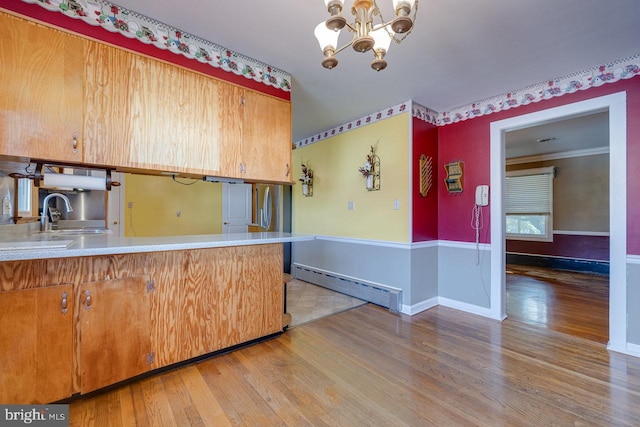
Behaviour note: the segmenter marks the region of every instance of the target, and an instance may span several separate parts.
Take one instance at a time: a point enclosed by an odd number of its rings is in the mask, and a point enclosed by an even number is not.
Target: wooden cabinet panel
[[[81,392],[86,393],[143,373],[154,367],[146,359],[151,353],[151,296],[147,289],[148,276],[131,277],[83,284],[80,288],[78,309],[80,313]]]
[[[208,175],[229,175],[237,157],[233,149],[240,139],[241,131],[239,117],[241,112],[235,87],[193,72],[168,64],[97,43],[92,43],[89,48],[86,70],[87,89],[85,127],[86,150],[85,161],[104,165]]]
[[[72,162],[82,162],[82,140],[84,71],[84,60],[87,41],[78,37],[15,17],[0,12],[0,26],[3,38],[0,48],[0,154],[3,155]],[[77,151],[73,149],[74,133],[76,137]]]
[[[283,289],[282,282],[282,246],[275,244],[231,248],[222,256],[217,256],[216,270],[215,297],[218,316],[216,327],[216,350],[228,347],[278,332],[282,330]]]
[[[282,244],[212,248],[192,250],[11,262],[0,263],[0,282],[10,284],[0,290],[0,403],[44,403],[59,400],[78,392],[87,393],[149,371],[282,331],[283,288],[282,283]],[[26,286],[43,286],[42,282],[30,282],[35,277],[25,272],[33,269],[43,277],[55,277],[74,282],[66,285],[31,288]],[[61,313],[62,292],[67,292],[68,313]],[[152,276],[156,287],[148,292],[147,283]],[[154,353],[155,361],[148,365],[147,356]],[[107,276],[115,279],[99,280]]]
[[[72,393],[72,365],[73,343],[72,339],[73,307],[72,284],[5,292],[0,293],[0,313],[2,313],[2,325],[0,332],[0,402],[7,404],[47,403],[69,397]],[[63,296],[66,292],[67,311],[62,313]]]
[[[278,332],[282,330],[283,296],[283,263],[282,244],[247,246],[243,247],[243,254],[242,273],[236,287],[241,290],[240,317],[236,326],[241,331],[240,335],[242,342],[247,341]]]
[[[245,95],[243,130],[243,160],[245,164],[244,179],[280,182],[291,182],[292,135],[291,126],[291,103],[255,92],[245,91]]]

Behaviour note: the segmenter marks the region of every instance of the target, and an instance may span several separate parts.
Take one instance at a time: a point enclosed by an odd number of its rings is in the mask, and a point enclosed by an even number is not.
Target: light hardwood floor
[[[386,426],[458,426],[640,425],[640,359],[608,351],[602,344],[516,321],[499,322],[438,306],[409,318],[369,304],[293,328],[279,337],[124,386],[118,389],[72,402],[70,412],[71,426],[154,426],[158,425],[195,426],[242,425],[253,426],[287,425]]]
[[[609,279],[606,275],[583,273],[509,264],[507,268],[507,313],[510,320],[520,321],[541,327],[595,341],[604,344],[608,343],[609,329]]]

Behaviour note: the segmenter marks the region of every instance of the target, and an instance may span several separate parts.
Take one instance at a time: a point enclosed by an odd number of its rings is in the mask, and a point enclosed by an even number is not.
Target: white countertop
[[[177,236],[163,237],[120,237],[109,234],[85,235],[62,235],[36,234],[25,236],[0,236],[0,262],[8,261],[106,255],[196,249],[292,242],[313,240],[315,236],[278,232],[259,232],[257,233],[241,233]]]

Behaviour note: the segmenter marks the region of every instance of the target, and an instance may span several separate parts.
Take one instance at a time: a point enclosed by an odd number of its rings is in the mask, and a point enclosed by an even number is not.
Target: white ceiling
[[[609,115],[607,111],[564,119],[522,129],[511,131],[505,134],[506,159],[545,154],[560,153],[607,148],[609,147]]]
[[[376,73],[370,67],[371,53],[359,54],[349,48],[338,55],[339,66],[331,71],[320,66],[322,54],[313,33],[315,26],[328,17],[323,1],[281,0],[274,2],[262,0],[226,1],[183,0],[179,1],[145,0],[114,0],[116,4],[276,67],[292,74],[293,140],[296,141],[368,114],[411,99],[438,112],[447,111],[459,106],[556,78],[640,53],[640,0],[421,0],[414,30],[402,44],[391,46],[387,59],[389,64],[386,70]],[[392,16],[391,0],[377,0],[386,19]],[[339,44],[347,43],[351,34],[343,31]],[[350,9],[351,2],[346,0],[345,11]]]

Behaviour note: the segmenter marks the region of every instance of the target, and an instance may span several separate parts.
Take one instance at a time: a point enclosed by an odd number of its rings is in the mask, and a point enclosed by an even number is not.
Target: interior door
[[[251,203],[252,188],[251,184],[233,184],[223,183],[222,200],[222,208],[223,212],[222,217],[222,233],[246,233],[252,218],[251,211],[252,204]]]

